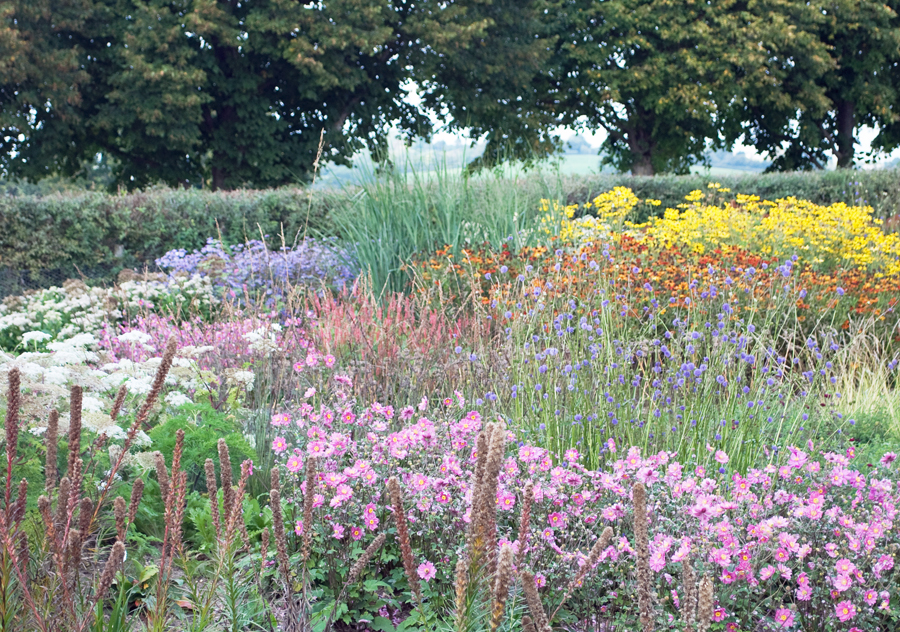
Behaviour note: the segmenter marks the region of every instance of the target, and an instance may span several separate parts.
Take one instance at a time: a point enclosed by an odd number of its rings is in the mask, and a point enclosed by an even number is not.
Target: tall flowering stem
[[[387,486],[393,509],[393,513],[400,545],[402,560],[411,591],[418,602],[422,602],[421,590],[418,580],[411,545],[408,527],[399,482],[396,477],[390,477],[387,482]]]
[[[641,625],[644,632],[652,632],[654,628],[652,612],[651,581],[651,573],[649,563],[649,544],[646,487],[639,482],[634,484],[632,491],[634,506],[634,521],[635,547],[637,563],[638,598]]]

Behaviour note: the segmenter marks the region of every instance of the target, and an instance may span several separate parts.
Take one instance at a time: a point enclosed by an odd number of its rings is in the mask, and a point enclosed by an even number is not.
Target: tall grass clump
[[[559,174],[529,173],[527,180],[520,175],[488,171],[473,176],[465,168],[453,169],[444,161],[437,164],[434,170],[426,172],[407,159],[402,166],[384,171],[364,173],[358,190],[346,207],[334,211],[333,220],[337,230],[355,256],[362,274],[370,275],[377,294],[382,290],[397,291],[407,289],[408,277],[403,268],[413,254],[446,246],[457,256],[462,248],[487,243],[498,249],[505,242],[520,247],[534,241],[529,230],[541,198],[560,197],[564,186]]]

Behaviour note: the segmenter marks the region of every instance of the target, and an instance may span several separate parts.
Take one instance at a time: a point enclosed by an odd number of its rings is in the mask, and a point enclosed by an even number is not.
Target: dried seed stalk
[[[577,587],[581,586],[584,579],[597,563],[604,550],[608,547],[613,535],[613,531],[611,527],[607,526],[595,542],[590,551],[588,557],[568,586],[566,591],[560,603],[549,619],[554,619],[556,615]]]
[[[700,583],[698,593],[697,628],[698,632],[707,632],[710,626],[713,613],[714,598],[713,591],[713,583],[709,576],[704,576]]]
[[[132,487],[132,491],[129,504],[128,513],[128,525],[133,524],[139,504],[142,497],[144,486],[144,482],[142,478],[137,478]]]
[[[633,487],[635,547],[637,561],[638,601],[641,625],[644,632],[653,632],[653,624],[651,594],[651,576],[649,564],[649,546],[646,488],[642,483],[638,482]]]
[[[75,385],[71,387],[70,402],[70,417],[68,435],[68,450],[67,473],[72,479],[76,460],[79,458],[81,449],[82,411],[83,390],[81,386]]]
[[[530,522],[531,514],[534,498],[534,486],[532,481],[528,481],[523,489],[522,500],[523,500],[519,523],[519,533],[518,538],[519,546],[515,561],[516,566],[520,568],[523,563],[528,541],[530,534]]]
[[[497,572],[493,587],[491,616],[489,626],[490,632],[495,632],[499,627],[505,613],[505,609],[512,577],[512,567],[514,554],[511,544],[505,544],[501,547],[498,559],[498,565]]]
[[[223,505],[224,515],[226,522],[232,511],[234,492],[233,488],[232,467],[228,446],[223,439],[218,439],[218,450],[221,482],[223,490]]]
[[[549,622],[538,594],[534,574],[523,570],[521,573],[523,592],[536,628],[537,632],[550,632]]]
[[[114,515],[116,527],[117,537],[119,541],[125,542],[126,517],[126,512],[127,510],[125,500],[120,496],[114,500]]]
[[[390,477],[386,483],[393,507],[393,515],[397,528],[397,533],[401,551],[401,556],[403,564],[411,590],[417,601],[421,603],[421,591],[416,571],[402,496],[398,478]]]
[[[270,489],[270,506],[273,516],[273,525],[275,534],[276,550],[276,554],[281,575],[287,589],[291,584],[290,579],[290,568],[287,551],[286,535],[284,525],[280,494],[280,490],[276,488]],[[305,526],[304,531],[309,527]]]
[[[49,494],[55,488],[58,475],[58,467],[57,463],[58,453],[58,427],[59,415],[58,410],[54,409],[50,411],[48,423],[47,436],[47,449],[45,465],[45,488]]]
[[[215,469],[212,459],[207,458],[204,466],[212,519],[217,538],[222,537],[219,515],[219,511],[218,494]]]

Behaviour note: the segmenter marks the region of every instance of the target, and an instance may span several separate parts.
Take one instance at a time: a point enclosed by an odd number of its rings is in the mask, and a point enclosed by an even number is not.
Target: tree
[[[561,3],[560,11],[564,13],[562,40],[556,59],[565,123],[592,130],[604,129],[609,134],[603,148],[606,162],[623,171],[629,170],[636,175],[651,175],[661,172],[683,173],[694,163],[703,160],[708,148],[723,145],[718,130],[721,106],[730,98],[727,42],[731,30],[726,19],[732,0],[710,3],[687,0],[573,0]]]
[[[424,104],[439,115],[450,130],[465,131],[474,139],[484,138],[487,142],[484,154],[469,165],[473,168],[487,167],[509,160],[518,160],[529,163],[562,149],[561,141],[551,131],[562,119],[555,73],[551,63],[559,38],[559,24],[553,11],[556,0],[491,0],[486,2],[472,2],[468,7],[470,18],[486,26],[480,35],[446,55],[435,55],[415,71],[415,78],[421,89]]]
[[[764,40],[774,45],[767,56],[766,70],[770,81],[761,82],[746,92],[747,98],[739,112],[742,133],[757,149],[773,158],[772,170],[824,169],[830,153],[839,168],[852,167],[856,158],[857,132],[862,125],[878,126],[882,132],[874,145],[886,150],[898,146],[900,135],[896,134],[900,96],[897,66],[900,61],[900,22],[896,10],[897,4],[866,0],[820,0],[810,3],[794,0],[782,5],[781,16],[804,15],[803,19],[795,22],[794,39],[779,42],[767,32]]]
[[[265,187],[306,180],[310,177],[323,139],[323,158],[344,164],[360,148],[385,148],[389,126],[396,121],[409,138],[430,135],[431,122],[423,112],[405,102],[402,86],[410,80],[412,69],[462,46],[482,33],[485,23],[468,17],[465,3],[434,0],[409,1],[341,0],[305,4],[294,0],[95,0],[80,30],[80,67],[91,77],[78,105],[80,127],[65,126],[55,104],[48,110],[49,124],[32,130],[28,141],[16,147],[17,159],[9,163],[23,176],[38,177],[53,170],[71,173],[98,150],[108,154],[116,166],[116,181],[133,188],[161,180],[169,183],[202,182],[212,188]]]
[[[36,131],[54,125],[72,130],[83,124],[79,110],[82,99],[81,90],[89,78],[81,65],[82,52],[77,37],[91,8],[90,0],[6,0],[0,3],[0,125],[0,153],[4,166],[8,168],[11,162],[24,166],[24,158],[20,153],[21,148],[28,145]]]

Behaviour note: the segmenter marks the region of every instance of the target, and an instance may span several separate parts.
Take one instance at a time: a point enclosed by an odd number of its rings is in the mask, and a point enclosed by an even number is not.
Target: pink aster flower
[[[351,530],[351,538],[356,541],[361,540],[363,533],[363,529],[359,527],[353,527]]]
[[[775,617],[775,622],[783,628],[793,627],[794,623],[794,615],[793,611],[787,608],[780,608],[776,610]]]
[[[717,462],[724,465],[724,464],[728,463],[729,459],[728,455],[722,450],[717,450],[715,453],[714,458]]]
[[[340,540],[344,537],[345,529],[342,525],[336,524],[333,527],[333,537]]]
[[[844,600],[835,605],[835,615],[840,621],[845,622],[853,618],[857,612],[855,607],[849,600]]]
[[[302,461],[298,455],[293,455],[287,459],[286,468],[291,472],[299,472],[302,468]]]
[[[886,452],[880,460],[881,464],[888,466],[894,462],[897,458],[897,454],[894,452]]]
[[[426,561],[419,565],[417,569],[417,573],[420,578],[427,582],[434,578],[436,575],[436,569],[434,565],[430,561]]]
[[[287,448],[286,440],[282,437],[275,437],[272,442],[272,450],[277,453],[284,452]]]
[[[852,587],[852,581],[849,575],[841,574],[834,578],[832,582],[836,590],[842,593]]]
[[[271,416],[271,425],[276,426],[285,426],[290,425],[291,421],[291,415],[287,413],[277,413]]]
[[[557,512],[552,512],[548,517],[548,522],[551,527],[565,527],[566,523],[566,517],[564,514]]]

